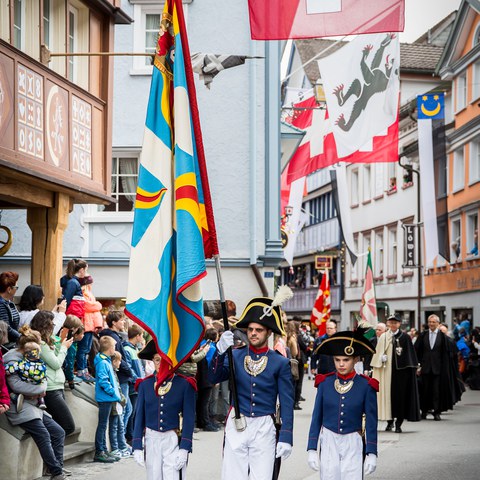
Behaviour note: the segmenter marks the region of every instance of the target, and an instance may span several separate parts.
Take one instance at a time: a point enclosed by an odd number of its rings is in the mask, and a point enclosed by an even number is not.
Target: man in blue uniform
[[[185,474],[188,454],[192,449],[192,441],[195,413],[195,395],[196,385],[194,379],[175,374],[160,385],[156,385],[156,376],[152,375],[137,381],[138,398],[136,404],[133,441],[134,458],[137,463],[143,467],[146,463],[147,475],[147,480],[165,480],[175,478],[185,478]],[[153,360],[157,373],[160,365],[161,358],[156,350],[154,342],[150,341],[144,349],[137,355],[140,359]]]
[[[325,375],[316,375],[315,386],[318,387],[308,440],[308,465],[315,470],[320,470],[320,479],[325,480],[363,480],[363,470],[366,475],[374,472],[376,467],[377,445],[377,401],[378,381],[356,373],[354,367],[358,357],[374,353],[373,347],[363,335],[362,328],[354,332],[349,331],[339,332],[322,342],[318,353],[333,356],[336,371]],[[362,441],[363,423],[365,417],[365,442]],[[362,469],[364,447],[366,456]],[[320,459],[317,450],[320,442]]]
[[[247,330],[248,345],[232,351],[239,402],[239,408],[246,421],[246,427],[242,432],[236,429],[232,408],[226,423],[224,452],[222,475],[222,480],[271,480],[274,466],[275,458],[286,459],[291,453],[293,441],[293,418],[294,390],[289,360],[268,348],[268,339],[272,332],[284,335],[280,307],[269,298],[254,298],[249,302],[235,327]],[[217,344],[217,350],[210,364],[209,375],[211,383],[218,383],[228,379],[230,369],[225,353],[234,343],[232,331],[225,331]],[[281,423],[277,445],[274,418],[279,398]]]

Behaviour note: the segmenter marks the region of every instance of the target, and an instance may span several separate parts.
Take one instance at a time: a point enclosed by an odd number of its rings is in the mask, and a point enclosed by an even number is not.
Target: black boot
[[[298,402],[294,404],[294,410],[302,410],[302,409],[299,404]]]
[[[385,431],[391,431],[393,430],[393,426],[394,422],[393,420],[389,420],[388,422],[387,420],[387,425]]]
[[[395,432],[398,433],[402,433],[401,424],[402,426],[403,420],[397,420],[395,423]]]

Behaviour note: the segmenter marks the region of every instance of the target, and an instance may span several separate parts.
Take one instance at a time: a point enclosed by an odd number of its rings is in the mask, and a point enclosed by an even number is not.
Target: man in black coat
[[[440,413],[444,411],[452,409],[455,402],[455,379],[452,374],[451,364],[449,352],[449,343],[447,338],[439,329],[440,322],[438,315],[430,315],[428,318],[428,328],[420,334],[415,344],[415,348],[419,362],[421,367],[419,371],[420,379],[420,402],[422,413],[422,419],[426,419],[428,411],[433,411],[434,420],[441,421]]]
[[[327,321],[326,326],[326,333],[323,335],[316,338],[313,345],[313,352],[311,358],[311,370],[314,375],[319,374],[326,374],[335,371],[335,365],[332,356],[319,354],[318,351],[319,347],[324,340],[330,337],[337,332],[337,326],[335,322],[331,321]]]

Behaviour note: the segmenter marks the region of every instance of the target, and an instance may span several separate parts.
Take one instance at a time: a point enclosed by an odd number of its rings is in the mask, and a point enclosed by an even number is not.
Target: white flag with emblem
[[[399,76],[400,54],[398,34],[384,34],[361,35],[331,55],[318,61],[334,136],[337,148],[338,157],[343,158],[357,151],[372,151],[374,137],[386,133],[387,129],[397,120],[399,97]]]

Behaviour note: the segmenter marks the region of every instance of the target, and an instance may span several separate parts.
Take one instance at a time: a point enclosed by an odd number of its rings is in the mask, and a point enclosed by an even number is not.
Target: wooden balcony
[[[340,233],[339,232],[339,224],[336,217],[329,220],[313,225],[305,227],[300,233],[297,240],[294,256],[303,256],[316,253],[337,247],[339,244]]]
[[[282,309],[286,311],[288,315],[301,314],[307,314],[311,312],[318,292],[318,287],[311,287],[306,289],[292,288],[294,296],[282,305]],[[331,286],[331,311],[340,310],[341,298],[340,286]]]

